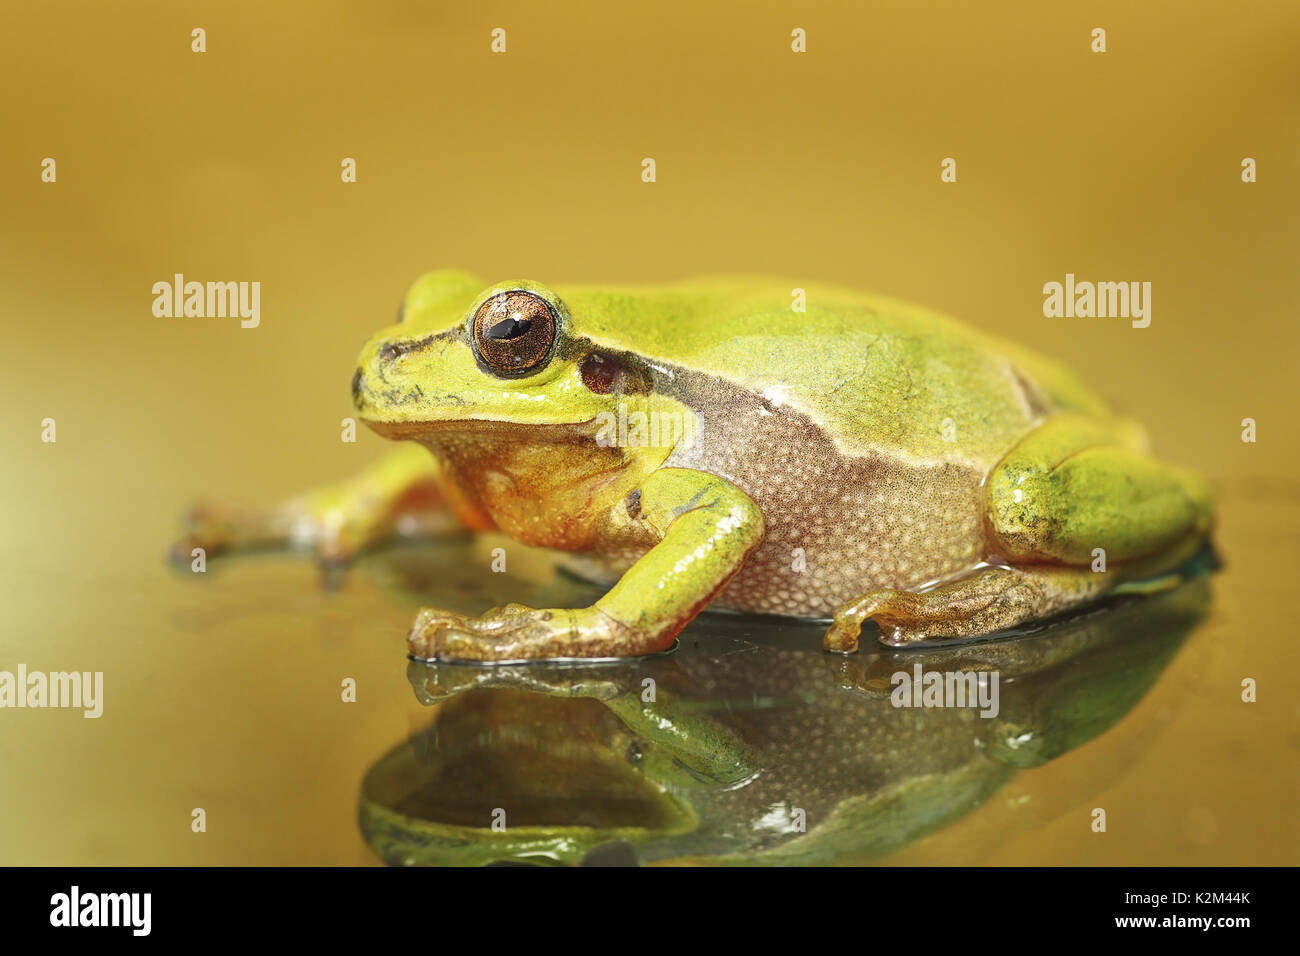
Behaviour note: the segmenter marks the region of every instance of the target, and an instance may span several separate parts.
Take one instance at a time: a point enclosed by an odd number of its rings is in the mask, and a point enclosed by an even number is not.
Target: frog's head
[[[648,368],[626,352],[596,345],[582,334],[583,315],[574,316],[556,292],[534,281],[505,281],[486,287],[466,273],[443,270],[420,277],[409,290],[399,313],[399,322],[374,336],[363,349],[352,382],[353,403],[363,420],[389,438],[423,438],[449,427],[463,428],[474,422],[529,426],[574,425],[592,422],[602,412],[618,413],[619,404],[643,406],[652,388]]]
[[[595,700],[553,698],[521,690],[492,689],[457,695],[440,706],[435,722],[373,763],[363,781],[358,820],[365,838],[383,859],[395,865],[479,865],[492,862],[579,863],[594,848],[620,843],[638,846],[656,839],[689,833],[698,823],[689,802],[670,785],[681,773],[666,760],[650,761],[659,748],[635,734]],[[671,783],[660,783],[659,772]]]
[[[634,316],[588,294],[574,311],[550,289],[533,281],[506,281],[486,288],[464,273],[441,271],[421,277],[407,293],[398,322],[371,339],[363,349],[351,388],[359,417],[386,438],[419,440],[441,458],[453,485],[467,496],[468,503],[505,532],[528,543],[570,549],[581,546],[609,508],[625,497],[684,440],[694,436],[694,417],[684,406],[655,388],[655,371],[618,332]]]

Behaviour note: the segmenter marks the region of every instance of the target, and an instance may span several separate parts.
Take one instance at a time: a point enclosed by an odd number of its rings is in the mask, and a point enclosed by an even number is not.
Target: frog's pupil
[[[489,338],[495,340],[506,340],[518,337],[526,333],[533,323],[530,319],[518,319],[514,317],[509,317],[488,329],[485,334]]]

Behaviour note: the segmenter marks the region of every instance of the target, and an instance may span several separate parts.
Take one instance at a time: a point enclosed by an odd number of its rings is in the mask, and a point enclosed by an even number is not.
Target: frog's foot
[[[597,607],[572,610],[536,610],[516,603],[492,610],[480,617],[471,617],[431,608],[421,609],[408,637],[409,652],[419,660],[497,662],[581,658],[594,659],[633,656],[662,650],[672,642],[672,636],[625,625]]]
[[[392,535],[429,536],[464,529],[470,516],[466,509],[456,510],[444,490],[437,463],[425,449],[415,445],[395,451],[352,478],[312,490],[268,509],[250,509],[223,503],[201,503],[187,516],[183,537],[172,547],[172,561],[182,565],[190,564],[198,547],[209,555],[257,549],[291,549],[313,553],[329,584],[336,582],[354,556]]]
[[[876,590],[839,608],[824,638],[825,650],[847,654],[857,650],[862,622],[871,617],[879,626],[881,643],[894,647],[983,637],[1034,620],[1041,619],[1097,597],[1112,585],[1105,575],[1078,568],[1056,567],[1030,568],[988,567],[921,592],[886,589]]]
[[[204,502],[192,508],[184,522],[184,533],[171,549],[171,560],[180,567],[191,563],[195,549],[202,549],[208,557],[222,554],[263,549],[288,549],[309,552],[314,556],[327,584],[337,583],[355,555],[379,536],[379,528],[371,524],[350,520],[346,513],[324,507],[311,497],[303,497],[271,509],[254,510],[224,503]]]
[[[289,546],[292,536],[292,517],[283,509],[255,510],[224,502],[201,502],[190,509],[183,521],[183,533],[171,549],[171,558],[177,564],[188,564],[193,556],[193,549],[200,548],[209,556],[240,550]]]

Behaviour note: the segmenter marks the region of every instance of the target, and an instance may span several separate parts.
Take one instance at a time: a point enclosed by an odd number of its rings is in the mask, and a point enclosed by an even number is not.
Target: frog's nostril
[[[382,362],[389,363],[409,353],[422,351],[430,347],[435,342],[435,336],[429,335],[419,339],[392,341],[385,342],[378,350],[378,357]]]

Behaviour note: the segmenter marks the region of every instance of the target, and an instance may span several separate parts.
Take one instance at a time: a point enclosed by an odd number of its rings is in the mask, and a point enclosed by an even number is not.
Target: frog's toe
[[[346,579],[353,557],[351,552],[339,546],[325,547],[318,546],[314,554],[316,565],[319,571],[322,587],[326,590],[336,590],[342,586]]]
[[[179,570],[189,570],[193,565],[194,560],[198,557],[195,551],[202,551],[205,555],[215,553],[213,549],[205,547],[201,540],[187,535],[175,541],[167,550],[167,561],[175,568]]]
[[[858,651],[862,619],[842,618],[837,616],[825,633],[823,640],[823,648],[829,652],[843,654],[850,654]]]
[[[858,651],[862,626],[867,619],[874,618],[881,627],[881,639],[884,640],[884,623],[882,618],[898,606],[904,593],[891,589],[880,589],[871,592],[841,607],[836,613],[823,639],[823,647],[828,652],[848,654]]]
[[[411,656],[420,661],[438,661],[438,651],[447,631],[460,621],[465,620],[463,616],[433,608],[422,608],[418,614],[407,637],[408,647]]]
[[[192,558],[193,549],[201,548],[210,556],[226,550],[235,536],[240,514],[232,507],[203,502],[192,506],[182,520],[183,530],[181,537],[171,547],[171,559],[178,564],[188,564]]]

